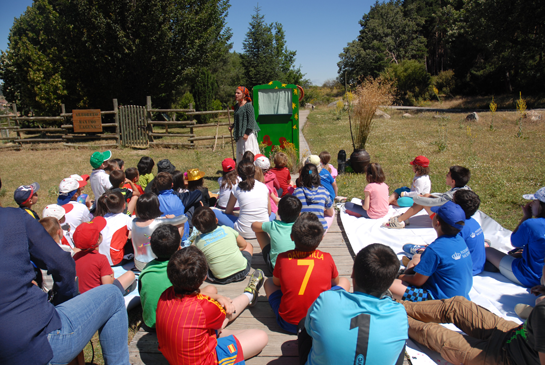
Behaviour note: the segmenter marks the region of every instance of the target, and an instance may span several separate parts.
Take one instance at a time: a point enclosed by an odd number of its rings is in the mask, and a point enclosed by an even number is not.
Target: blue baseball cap
[[[431,210],[439,216],[444,222],[453,227],[457,229],[462,230],[464,226],[456,223],[461,222],[465,222],[465,214],[462,208],[458,204],[451,202],[453,201],[449,201],[444,204],[440,206],[431,207]]]
[[[28,202],[35,192],[39,190],[40,186],[37,182],[35,182],[29,185],[24,185],[20,186],[15,190],[14,194],[14,198],[15,202],[19,205],[22,205]]]

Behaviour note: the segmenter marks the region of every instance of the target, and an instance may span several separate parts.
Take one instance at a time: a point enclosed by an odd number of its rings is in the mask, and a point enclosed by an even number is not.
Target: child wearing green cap
[[[95,199],[95,204],[105,191],[113,187],[112,186],[109,180],[109,175],[105,172],[104,167],[105,169],[108,160],[112,158],[112,154],[110,150],[103,152],[95,152],[91,155],[90,159],[90,163],[93,169],[90,179],[91,188],[93,192]]]

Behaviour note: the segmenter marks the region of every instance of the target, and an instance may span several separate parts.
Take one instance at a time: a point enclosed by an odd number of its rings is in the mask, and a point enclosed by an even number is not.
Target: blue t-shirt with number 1
[[[313,338],[312,347],[307,360],[307,365],[336,364],[378,364],[393,365],[397,363],[399,358],[404,356],[404,350],[408,334],[408,323],[406,311],[403,306],[387,297],[382,299],[360,292],[350,293],[343,290],[329,290],[321,294],[309,309],[305,322],[307,333]]]

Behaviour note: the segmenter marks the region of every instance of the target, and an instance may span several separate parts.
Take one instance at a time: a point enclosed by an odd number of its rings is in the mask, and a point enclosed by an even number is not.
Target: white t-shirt
[[[429,175],[416,176],[415,174],[411,187],[411,191],[404,194],[404,196],[411,197],[415,197],[420,195],[421,194],[429,194],[431,190],[431,181]]]
[[[99,197],[103,195],[106,190],[112,188],[112,186],[109,180],[109,175],[102,169],[96,169],[91,172],[90,180],[91,188],[93,192],[95,199],[95,203]]]
[[[85,204],[80,203],[76,201],[70,201],[68,204],[72,205],[72,208],[69,212],[65,214],[66,222],[70,227],[70,233],[73,234],[75,230],[81,223],[86,222],[90,222],[91,218],[89,210]]]
[[[250,239],[255,238],[255,233],[251,228],[251,224],[254,222],[265,222],[269,221],[268,207],[269,197],[269,191],[266,185],[256,180],[254,187],[251,191],[242,191],[239,184],[232,192],[238,202],[240,207],[239,219],[234,224],[234,229],[240,233],[245,238]]]
[[[242,181],[242,179],[241,178],[237,176],[237,184],[230,189],[229,189],[227,185],[222,188],[221,186],[223,178],[221,176],[218,180],[218,183],[220,187],[219,195],[217,201],[216,207],[223,209],[225,209],[229,200],[232,190],[236,188],[237,185],[238,187],[238,182]],[[238,200],[236,204],[235,203],[235,208],[239,208],[239,205]]]
[[[127,241],[129,232],[132,230],[132,224],[133,218],[123,213],[111,214],[113,213],[109,213],[104,216],[107,222],[106,227],[101,231],[103,238],[103,240],[99,247],[99,253],[104,254],[108,259],[110,265],[116,265],[123,259],[124,253],[124,247]]]

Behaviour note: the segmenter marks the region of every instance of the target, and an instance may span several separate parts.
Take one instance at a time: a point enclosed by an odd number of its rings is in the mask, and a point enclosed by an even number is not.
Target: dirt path
[[[302,161],[311,154],[310,148],[302,132],[307,120],[307,118],[310,112],[310,110],[306,109],[304,110],[300,110],[299,115],[299,143],[300,157],[300,161]]]

